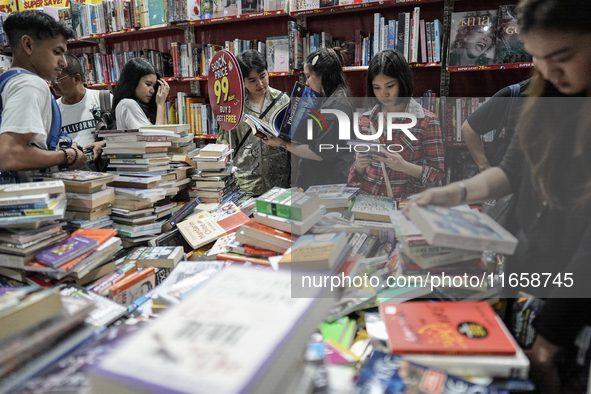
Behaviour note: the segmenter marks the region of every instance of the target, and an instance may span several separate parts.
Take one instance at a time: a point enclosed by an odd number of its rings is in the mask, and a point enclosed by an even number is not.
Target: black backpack
[[[107,90],[100,90],[99,95],[100,109],[96,110],[93,115],[97,123],[95,127],[95,131],[104,130],[114,130],[116,125],[112,116],[111,113],[111,107],[110,92]]]

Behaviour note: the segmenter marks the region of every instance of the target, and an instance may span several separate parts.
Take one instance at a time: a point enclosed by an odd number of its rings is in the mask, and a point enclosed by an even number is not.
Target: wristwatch
[[[288,151],[287,150],[287,145],[285,143],[281,143],[279,146],[279,149],[284,152]]]

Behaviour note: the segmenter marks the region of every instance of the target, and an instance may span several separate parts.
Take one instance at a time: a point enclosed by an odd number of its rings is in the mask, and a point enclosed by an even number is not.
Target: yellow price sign
[[[216,98],[216,104],[220,105],[220,100],[223,93],[224,97],[223,101],[226,102],[228,101],[229,86],[229,82],[227,77],[225,76],[220,80],[216,80],[214,84],[214,90]]]

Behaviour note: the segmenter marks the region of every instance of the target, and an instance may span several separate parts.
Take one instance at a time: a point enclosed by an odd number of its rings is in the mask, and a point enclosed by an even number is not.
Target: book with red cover
[[[501,326],[502,322],[495,318],[496,314],[488,302],[484,301],[474,302],[439,302],[417,301],[417,302],[397,304],[385,303],[380,305],[380,312],[386,326],[389,339],[388,344],[392,353],[399,354],[447,354],[470,355],[514,355],[516,350]]]
[[[228,234],[237,231],[241,226],[250,221],[249,217],[241,211],[233,214],[223,219],[217,221],[217,224],[221,226],[225,230],[226,234]]]

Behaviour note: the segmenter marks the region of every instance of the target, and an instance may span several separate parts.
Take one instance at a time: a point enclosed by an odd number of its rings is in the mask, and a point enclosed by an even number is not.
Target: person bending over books
[[[147,61],[141,58],[133,58],[127,62],[122,71],[116,86],[112,106],[118,130],[130,129],[137,129],[143,126],[165,123],[166,101],[169,91],[169,86],[166,81],[160,79],[152,65]]]
[[[379,128],[379,124],[383,122],[383,131],[376,141],[383,146],[379,152],[364,153],[356,152],[354,164],[350,168],[348,184],[357,187],[367,194],[378,195],[398,196],[418,193],[426,189],[430,184],[440,181],[444,174],[444,150],[439,122],[436,115],[425,109],[412,98],[413,86],[409,65],[399,52],[389,49],[377,53],[369,63],[366,80],[368,103],[371,110],[363,114],[359,121],[360,133],[368,135],[375,134]],[[390,141],[386,133],[387,115],[392,112],[414,114],[417,119],[417,124],[408,130],[416,137],[416,141],[411,140],[401,129],[394,129]],[[409,120],[396,118],[392,121],[405,124]],[[383,147],[391,147],[389,151]]]
[[[591,264],[591,123],[590,119],[591,67],[591,3],[577,0],[522,0],[518,7],[518,20],[526,49],[533,57],[536,67],[530,86],[529,97],[520,118],[517,131],[500,167],[492,167],[468,180],[428,190],[418,195],[414,200],[419,205],[454,206],[460,204],[481,202],[498,198],[513,192],[516,206],[513,224],[510,229],[519,240],[516,254],[507,261],[505,275],[527,273],[550,273],[553,281],[559,273],[564,285],[550,284],[524,288],[529,294],[549,296],[533,323],[538,335],[531,349],[527,351],[531,364],[531,376],[541,393],[559,393],[561,382],[557,366],[563,354],[572,347],[581,328],[591,324],[591,304],[589,286]],[[568,283],[567,277],[571,277],[573,285],[566,287]]]
[[[229,131],[221,130],[216,142],[223,144],[230,144],[234,150],[233,159],[237,169],[236,175],[241,190],[252,196],[259,196],[276,186],[285,188],[289,187],[290,177],[290,164],[289,155],[278,147],[269,146],[264,144],[261,139],[252,134],[250,126],[243,120],[234,130]],[[280,91],[269,86],[269,81],[266,58],[256,50],[247,50],[238,55],[237,59],[244,79],[246,94],[244,113],[259,118],[268,123],[274,114],[283,106],[289,102],[289,96]]]
[[[353,160],[353,154],[345,150],[336,148],[343,145],[347,141],[339,141],[339,123],[336,116],[324,114],[326,125],[322,129],[313,121],[313,138],[304,143],[286,142],[279,138],[271,137],[263,141],[268,145],[277,147],[282,145],[299,160],[292,185],[306,189],[310,186],[314,185],[346,183],[349,169]],[[343,71],[343,60],[339,50],[323,48],[309,53],[304,65],[304,72],[306,79],[306,85],[313,90],[322,94],[323,98],[320,102],[317,112],[322,113],[322,109],[333,109],[338,110],[346,114],[351,122],[353,118],[353,108],[350,101],[350,90]]]

